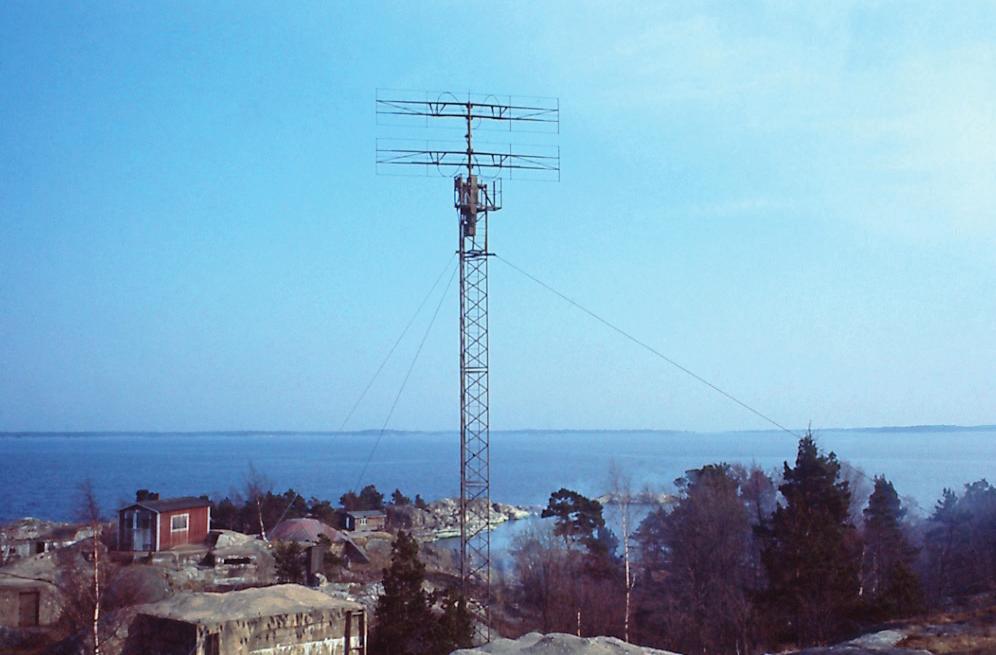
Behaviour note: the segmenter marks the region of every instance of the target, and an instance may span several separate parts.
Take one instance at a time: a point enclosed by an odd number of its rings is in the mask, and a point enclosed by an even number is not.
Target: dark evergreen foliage
[[[294,489],[289,489],[279,495],[269,491],[259,493],[255,498],[228,497],[212,502],[211,511],[212,526],[252,534],[259,534],[260,516],[266,531],[271,530],[282,518],[301,518],[307,516],[310,512],[309,504]]]
[[[871,615],[882,618],[891,618],[915,613],[922,608],[923,596],[919,581],[914,571],[916,549],[911,546],[905,534],[902,522],[906,513],[892,483],[882,477],[875,477],[874,488],[864,512],[864,551],[862,561],[862,586]]]
[[[550,495],[547,507],[543,509],[541,514],[542,518],[555,517],[554,533],[564,539],[566,543],[583,545],[591,549],[597,549],[599,537],[597,533],[605,528],[605,522],[602,513],[602,505],[596,500],[590,499],[572,490],[562,488]]]
[[[961,498],[951,489],[945,489],[929,521],[925,537],[928,585],[935,601],[945,597],[979,593],[996,589],[996,489],[984,479],[967,485]]]
[[[379,597],[375,611],[375,626],[371,634],[370,655],[447,655],[457,648],[471,645],[472,625],[470,614],[463,599],[454,594],[446,594],[443,600],[443,611],[439,616],[431,609],[435,599],[424,590],[425,567],[418,557],[418,544],[408,532],[400,531],[393,544],[391,564],[383,573],[384,593]]]
[[[280,582],[301,584],[305,583],[306,566],[305,557],[307,552],[296,542],[281,542],[276,544],[273,551],[275,562],[276,576]]]
[[[411,499],[403,494],[400,490],[396,488],[392,494],[392,504],[398,506],[402,506],[411,504]]]
[[[378,491],[374,485],[367,485],[357,494],[351,490],[340,497],[340,504],[344,509],[353,511],[372,510],[384,510],[384,499],[383,494]]]
[[[472,616],[468,608],[466,600],[463,596],[456,592],[448,591],[442,596],[442,614],[439,620],[439,625],[437,643],[438,652],[444,655],[449,655],[452,651],[462,648],[470,648],[473,644],[474,626]]]
[[[856,531],[849,519],[850,494],[847,482],[839,480],[840,466],[835,453],[821,454],[812,435],[808,433],[800,440],[794,468],[784,465],[783,482],[778,488],[786,502],[778,504],[765,535],[767,539],[763,553],[763,560],[769,583],[767,597],[770,609],[792,638],[801,645],[825,643],[841,634],[858,599],[859,585],[859,547]]]

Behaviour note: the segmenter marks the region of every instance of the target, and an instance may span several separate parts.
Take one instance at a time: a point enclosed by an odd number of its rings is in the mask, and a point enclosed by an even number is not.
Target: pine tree
[[[873,611],[883,618],[905,615],[917,611],[922,606],[922,593],[919,581],[913,570],[913,566],[916,550],[909,544],[901,525],[906,512],[892,483],[883,477],[876,477],[873,492],[864,511],[864,551],[862,576],[864,591],[873,607]]]
[[[358,495],[353,491],[349,491],[340,497],[340,503],[343,508],[350,511],[371,510],[384,510],[384,497],[373,484],[365,486]]]
[[[590,499],[572,490],[562,488],[550,495],[547,507],[542,510],[541,518],[555,517],[554,534],[563,538],[566,545],[581,544],[593,550],[598,548],[600,539],[607,538],[600,533],[606,528],[602,512],[602,505],[596,500]]]
[[[848,614],[857,601],[859,588],[859,565],[856,532],[849,520],[850,493],[847,482],[839,480],[840,466],[835,454],[820,454],[811,432],[800,439],[795,467],[784,466],[783,482],[778,488],[786,502],[777,506],[766,534],[768,541],[762,555],[769,582],[768,596],[772,607],[787,623],[788,631],[800,645],[826,642],[840,631]]]

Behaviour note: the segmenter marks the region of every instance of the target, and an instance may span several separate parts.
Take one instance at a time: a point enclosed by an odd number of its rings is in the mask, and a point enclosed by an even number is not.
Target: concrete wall
[[[39,626],[42,627],[50,625],[56,622],[59,616],[60,608],[56,591],[49,585],[25,581],[14,583],[5,582],[0,588],[0,626],[15,628],[21,627],[19,623],[20,593],[25,592],[39,592]]]
[[[218,655],[345,655],[347,610],[337,609],[278,615],[220,623],[182,624],[177,621],[144,616],[138,618],[129,633],[129,643],[124,655],[147,655],[153,653],[164,655],[208,655],[208,642],[217,634]],[[360,646],[366,641],[364,621],[355,616],[350,627],[352,649],[349,655],[365,655],[365,649]]]

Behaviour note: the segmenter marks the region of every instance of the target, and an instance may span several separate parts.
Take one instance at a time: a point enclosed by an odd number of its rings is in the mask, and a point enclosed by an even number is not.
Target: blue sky
[[[824,426],[996,422],[996,8],[992,3],[409,3],[106,3],[7,2],[0,6],[0,377],[0,430],[336,429],[455,247],[455,219],[448,180],[377,177],[373,165],[376,136],[404,136],[376,126],[373,99],[377,87],[559,96],[561,104],[561,183],[506,183],[503,210],[492,219],[492,248],[784,424]],[[724,429],[765,428],[763,422],[593,322],[497,261],[492,263],[492,427],[535,427]],[[390,425],[411,430],[457,427],[456,291],[452,288]],[[424,312],[346,428],[380,428],[429,316]]]

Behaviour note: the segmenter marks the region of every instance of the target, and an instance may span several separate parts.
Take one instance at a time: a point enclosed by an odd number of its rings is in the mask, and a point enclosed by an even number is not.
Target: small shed
[[[210,503],[207,499],[194,497],[181,497],[166,499],[140,500],[119,510],[118,550],[127,551],[142,551],[147,552],[165,550],[179,546],[204,543],[210,529]]]
[[[299,585],[285,584],[223,593],[181,593],[161,602],[138,607],[138,615],[130,628],[124,655],[248,655],[252,654],[309,655],[366,655],[366,616],[361,604],[337,599]]]
[[[382,531],[386,529],[386,515],[384,511],[378,510],[346,510],[344,514],[343,528],[348,531],[354,532],[371,531]]]

